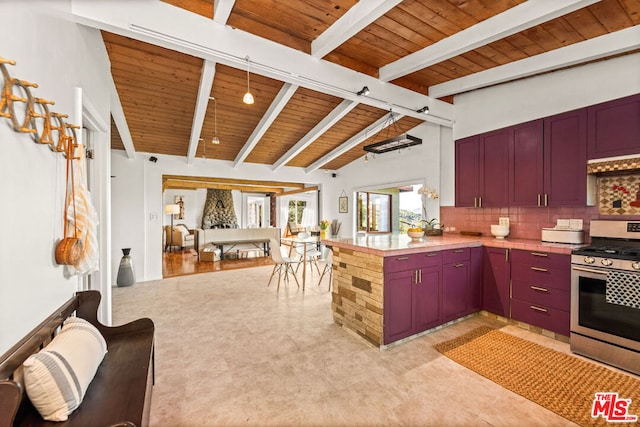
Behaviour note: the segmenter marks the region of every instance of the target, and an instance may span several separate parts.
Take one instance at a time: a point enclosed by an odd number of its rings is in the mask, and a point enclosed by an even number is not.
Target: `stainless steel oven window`
[[[605,296],[606,286],[606,280],[599,278],[595,278],[580,276],[578,286],[578,325],[613,335],[629,339],[636,341],[640,341],[640,310],[617,304],[608,303]]]

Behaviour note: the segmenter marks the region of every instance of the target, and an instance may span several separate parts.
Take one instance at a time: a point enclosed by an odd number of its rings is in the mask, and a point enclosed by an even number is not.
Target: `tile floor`
[[[321,287],[316,286],[318,275],[311,276],[304,293],[293,283],[279,288],[266,286],[271,270],[270,266],[192,275],[136,284],[131,287],[113,289],[114,325],[141,317],[151,317],[156,324],[156,382],[153,392],[151,426],[541,426],[570,426],[574,424],[470,371],[441,355],[431,347],[435,343],[456,337],[480,325],[504,326],[486,317],[478,316],[381,351],[333,323],[326,278]],[[503,330],[568,353],[568,345],[512,326],[506,326]]]

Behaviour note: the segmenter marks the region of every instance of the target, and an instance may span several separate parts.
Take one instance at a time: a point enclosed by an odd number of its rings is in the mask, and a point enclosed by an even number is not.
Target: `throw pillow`
[[[72,412],[80,406],[87,389],[107,351],[106,342],[98,330],[84,319],[74,317],[66,320],[60,331],[48,345],[40,351],[32,355],[23,363],[25,388],[28,396],[34,406],[45,420],[54,421],[65,421]]]

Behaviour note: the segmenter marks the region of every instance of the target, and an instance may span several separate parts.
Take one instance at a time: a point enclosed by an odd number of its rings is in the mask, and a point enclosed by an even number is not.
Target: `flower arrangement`
[[[322,230],[326,230],[331,224],[332,223],[328,220],[321,220],[320,223],[320,229]]]
[[[437,218],[429,218],[425,202],[422,202],[423,219],[419,220],[419,224],[409,223],[401,220],[401,222],[410,226],[409,231],[415,232],[419,232],[423,231],[423,228],[428,230],[437,231],[439,235],[442,232],[438,230],[433,230],[434,226],[437,225]],[[439,199],[439,193],[434,189],[426,186],[422,186],[417,192],[418,194],[426,196],[426,198],[434,199],[435,200]]]

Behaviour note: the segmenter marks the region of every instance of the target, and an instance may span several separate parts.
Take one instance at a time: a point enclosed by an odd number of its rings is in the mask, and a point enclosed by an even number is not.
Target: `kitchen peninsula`
[[[353,331],[374,345],[380,347],[467,315],[481,310],[482,238],[456,235],[428,236],[416,241],[405,235],[391,234],[387,235],[370,235],[352,238],[339,238],[322,240],[326,245],[332,247],[334,259],[334,283],[332,297],[332,309],[335,322]]]
[[[323,243],[333,250],[334,283],[332,297],[332,309],[335,322],[359,335],[378,348],[480,311],[485,310],[504,320],[543,329],[562,336],[568,336],[568,288],[569,255],[576,246],[523,239],[499,239],[448,234],[441,236],[428,236],[416,242],[405,235],[392,234],[388,235],[371,235],[353,238],[323,239]],[[521,274],[521,269],[514,268],[517,284],[528,287],[530,279],[541,283],[561,283],[560,299],[556,301],[557,290],[543,295],[525,295],[514,301],[511,295],[510,276],[511,257],[517,260],[516,267],[523,265],[529,270],[528,262],[532,260],[538,278],[533,279]],[[529,304],[521,311],[522,301],[529,302],[532,297],[536,304]],[[558,264],[562,269],[547,268],[549,262]],[[535,312],[527,309],[532,305],[539,307]]]

